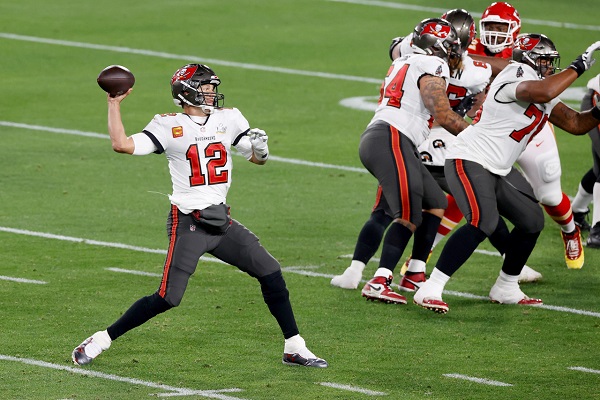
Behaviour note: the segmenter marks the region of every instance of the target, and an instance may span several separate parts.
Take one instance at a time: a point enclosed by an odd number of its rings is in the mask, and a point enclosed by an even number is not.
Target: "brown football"
[[[133,86],[135,82],[135,78],[129,69],[119,65],[110,65],[101,71],[97,79],[98,84],[105,92],[109,93],[112,98],[123,94]]]

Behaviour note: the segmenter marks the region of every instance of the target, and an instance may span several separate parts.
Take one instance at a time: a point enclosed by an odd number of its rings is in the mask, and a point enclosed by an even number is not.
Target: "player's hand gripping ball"
[[[105,92],[109,93],[112,98],[123,94],[129,90],[135,84],[135,78],[131,71],[124,67],[119,65],[110,65],[101,71],[97,79],[98,84]]]

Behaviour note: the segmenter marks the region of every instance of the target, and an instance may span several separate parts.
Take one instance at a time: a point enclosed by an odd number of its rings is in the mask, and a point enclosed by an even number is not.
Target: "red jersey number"
[[[223,183],[227,183],[229,171],[226,170],[218,171],[218,168],[224,167],[227,162],[227,152],[225,146],[220,142],[208,144],[204,150],[204,156],[209,159],[204,167],[201,163],[197,144],[191,145],[186,152],[186,157],[190,163],[191,175],[189,178],[190,186],[198,186],[207,184],[209,185]]]
[[[533,132],[532,136],[530,137],[529,141],[539,133],[548,119],[548,116],[543,113],[538,107],[531,103],[528,108],[525,110],[524,114],[531,119],[533,117],[533,121],[527,126],[519,130],[514,130],[509,136],[517,142],[521,142],[525,136]]]
[[[401,100],[403,96],[404,92],[402,89],[406,75],[408,69],[410,65],[407,64],[397,71],[395,75],[386,87],[385,85],[385,81],[382,85],[380,91],[380,97],[378,103],[380,105],[384,98],[388,98],[387,105],[396,108],[400,108],[401,104]],[[394,66],[392,65],[386,77],[389,77],[389,75],[393,70]]]

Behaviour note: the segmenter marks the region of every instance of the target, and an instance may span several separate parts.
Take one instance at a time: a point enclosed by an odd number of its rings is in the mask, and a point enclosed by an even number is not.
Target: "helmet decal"
[[[173,76],[171,81],[171,85],[177,81],[187,80],[191,79],[194,74],[198,69],[198,64],[190,64],[192,65],[187,65],[177,70]]]
[[[433,21],[424,25],[421,33],[422,35],[427,34],[431,34],[441,39],[445,39],[450,33],[451,29],[449,25],[442,25],[434,21]]]
[[[540,42],[542,38],[536,37],[526,36],[522,36],[518,38],[516,44],[515,42],[515,47],[517,47],[521,50],[526,51],[530,51],[534,49]]]

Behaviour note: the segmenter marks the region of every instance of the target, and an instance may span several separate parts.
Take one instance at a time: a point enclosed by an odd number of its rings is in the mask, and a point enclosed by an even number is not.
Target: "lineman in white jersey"
[[[373,278],[363,288],[361,292],[363,297],[388,303],[405,304],[407,298],[392,291],[390,287],[394,270],[405,248],[416,229],[422,225],[432,226],[436,230],[446,204],[444,193],[421,162],[417,148],[429,135],[431,124],[434,118],[451,132],[458,133],[469,125],[462,117],[451,110],[446,93],[446,80],[449,76],[448,57],[461,50],[456,31],[448,21],[438,18],[422,20],[414,29],[413,42],[419,54],[410,54],[394,60],[381,87],[379,103],[373,118],[362,135],[359,147],[359,155],[363,164],[379,182],[383,198],[389,207],[389,213],[394,219],[384,239],[380,265]]]
[[[187,64],[176,71],[171,80],[171,88],[174,101],[184,112],[156,115],[141,133],[127,137],[121,118],[120,103],[131,91],[114,98],[108,97],[108,126],[113,148],[116,152],[135,155],[166,154],[172,181],[171,210],[167,224],[169,245],[161,282],[156,292],[137,301],[116,321],[105,330],[96,332],[72,351],[73,362],[78,365],[89,364],[117,338],[161,313],[179,305],[186,289],[189,278],[195,272],[199,259],[206,252],[258,279],[264,300],[279,326],[284,337],[283,364],[327,368],[327,362],[311,353],[299,333],[280,265],[262,245],[254,234],[230,216],[226,198],[232,176],[231,146],[235,147],[248,160],[257,164],[264,164],[268,157],[267,134],[259,129],[250,129],[248,122],[237,108],[227,109],[221,107],[224,96],[217,91],[220,80],[213,70],[203,64]]]
[[[417,305],[441,313],[446,313],[450,307],[442,299],[442,291],[452,275],[470,256],[481,242],[495,230],[500,214],[514,223],[500,274],[489,295],[493,302],[512,304],[540,304],[542,300],[529,298],[519,288],[518,275],[533,249],[544,224],[544,218],[530,183],[512,166],[531,140],[541,130],[548,120],[567,132],[577,135],[583,135],[600,121],[600,109],[580,113],[570,108],[556,98],[593,63],[592,54],[600,45],[600,41],[591,46],[564,71],[554,74],[560,58],[553,43],[542,34],[527,34],[518,38],[513,51],[513,61],[495,79],[482,106],[479,120],[460,134],[448,152],[445,167],[445,175],[454,196],[468,223],[454,232],[447,242],[429,279],[416,292],[413,300]]]

